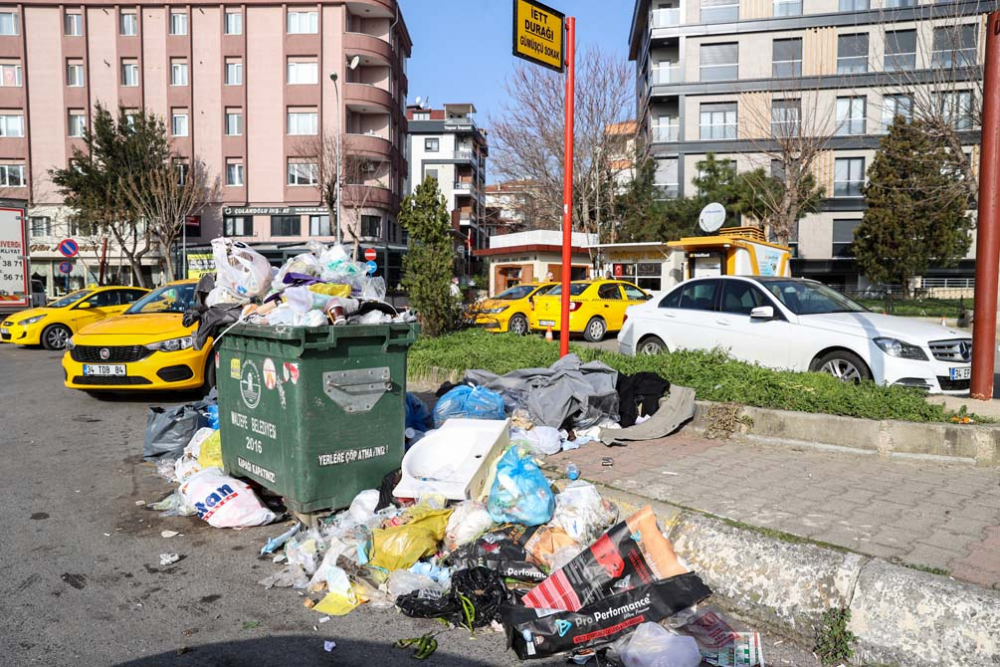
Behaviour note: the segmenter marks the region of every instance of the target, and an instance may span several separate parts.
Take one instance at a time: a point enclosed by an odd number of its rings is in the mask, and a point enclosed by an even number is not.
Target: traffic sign
[[[374,274],[378,267],[377,262],[369,260],[365,263],[367,274]]]
[[[559,72],[564,71],[564,14],[535,0],[514,0],[513,17],[513,55]]]
[[[377,257],[377,253],[376,249],[372,248],[366,248],[364,252],[364,256],[365,260],[370,261],[375,261]]]
[[[59,271],[63,274],[68,274],[72,273],[73,269],[73,263],[69,261],[62,261],[59,265]]]
[[[62,255],[68,258],[71,258],[77,255],[79,251],[78,243],[72,239],[65,239],[59,243],[58,250]]]

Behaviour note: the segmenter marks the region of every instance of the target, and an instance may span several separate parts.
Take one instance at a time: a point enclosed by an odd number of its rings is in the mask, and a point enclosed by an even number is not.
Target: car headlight
[[[480,312],[488,314],[498,314],[503,312],[509,308],[509,306],[503,306],[499,307],[490,309],[486,309]]]
[[[44,319],[48,315],[42,314],[22,320],[17,322],[18,325],[23,326],[34,324]]]
[[[146,348],[155,351],[169,352],[185,350],[193,347],[193,340],[190,335],[185,337],[165,340],[152,343],[145,345]]]
[[[72,338],[71,338],[66,341],[65,348],[67,351],[72,350],[76,347],[75,343],[74,343]]]
[[[927,361],[928,358],[922,348],[904,342],[893,338],[877,338],[873,340],[885,353],[891,356],[907,359]]]

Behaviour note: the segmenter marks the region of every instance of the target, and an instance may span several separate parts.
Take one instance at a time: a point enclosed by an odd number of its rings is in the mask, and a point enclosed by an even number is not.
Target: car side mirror
[[[89,309],[93,307],[93,305],[89,302],[86,301],[82,302],[75,307],[78,309]]]
[[[760,306],[762,307],[757,307],[751,310],[750,315],[751,319],[757,319],[766,320],[774,318],[774,310],[773,306]]]

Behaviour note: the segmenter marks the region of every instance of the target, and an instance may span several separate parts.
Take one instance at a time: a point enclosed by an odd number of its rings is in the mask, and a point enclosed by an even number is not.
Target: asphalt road
[[[239,531],[214,529],[195,518],[163,518],[136,503],[157,501],[173,489],[140,459],[146,407],[181,402],[190,397],[151,396],[103,401],[63,387],[58,353],[0,345],[0,398],[5,424],[0,456],[0,667],[29,665],[62,666],[215,666],[414,665],[407,652],[391,648],[393,641],[442,627],[435,622],[410,619],[396,612],[363,608],[320,625],[320,615],[303,607],[301,596],[289,589],[264,590],[257,582],[279,567],[255,556],[264,542],[288,526],[272,526]],[[482,630],[472,640],[464,631],[452,630],[439,636],[440,648],[427,665],[517,665],[501,634]],[[768,636],[765,653],[768,664],[810,667],[818,664],[809,653],[778,637]],[[174,566],[160,567],[159,553],[178,553],[183,558]],[[324,639],[338,644],[331,654],[323,651]],[[161,530],[179,530],[179,536],[164,540]],[[564,665],[564,657],[533,664]]]

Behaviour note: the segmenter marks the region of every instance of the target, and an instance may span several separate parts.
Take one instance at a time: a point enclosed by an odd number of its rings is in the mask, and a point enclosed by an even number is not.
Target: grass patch
[[[928,403],[923,393],[912,388],[879,386],[872,383],[846,384],[826,374],[777,371],[730,359],[723,351],[680,351],[663,355],[630,357],[589,347],[571,344],[571,349],[585,361],[600,360],[619,371],[629,374],[645,371],[655,372],[674,383],[694,388],[699,399],[723,403],[733,403],[764,408],[837,415],[868,419],[950,423],[957,414],[937,404]],[[434,339],[420,338],[409,352],[409,373],[414,379],[427,375],[431,368],[454,370],[482,369],[502,374],[521,368],[547,367],[558,359],[558,345],[536,336],[519,336],[469,330]],[[981,423],[991,421],[971,414],[972,421]]]
[[[891,315],[913,317],[958,318],[963,300],[951,299],[924,298],[925,299],[892,300]],[[883,299],[853,299],[873,312],[885,312],[887,302]],[[964,300],[964,306],[967,311],[973,311],[973,299]]]

